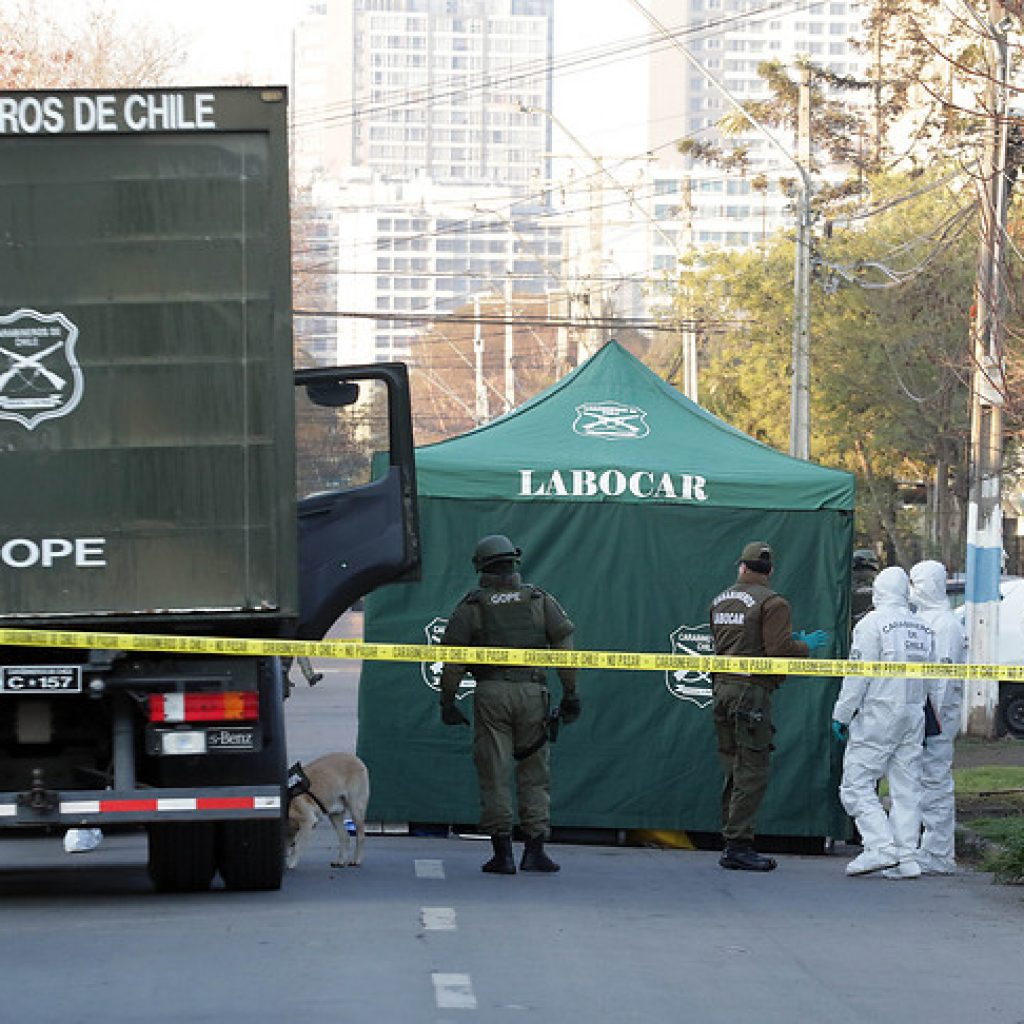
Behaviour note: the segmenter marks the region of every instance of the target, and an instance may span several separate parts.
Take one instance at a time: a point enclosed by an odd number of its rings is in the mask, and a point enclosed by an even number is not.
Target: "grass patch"
[[[979,818],[971,822],[972,830],[989,841],[1000,844],[1006,844],[1016,842],[1024,843],[1024,819],[999,817],[1001,818]]]
[[[972,823],[972,830],[997,844],[998,850],[986,857],[982,865],[985,870],[992,871],[996,883],[1013,884],[1024,884],[1024,818],[1003,818],[1001,819],[980,819]]]
[[[1024,797],[1024,767],[1012,766],[986,766],[981,767],[953,769],[953,775],[957,794],[970,795],[1019,789]]]
[[[1020,810],[1024,810],[1024,767],[1014,766],[985,766],[979,767],[954,769],[952,773],[954,778],[955,792],[958,802],[963,798],[973,807],[981,800],[998,798],[1002,803],[1012,805],[1020,804]],[[879,791],[881,796],[888,796],[888,780],[883,777],[880,782]]]

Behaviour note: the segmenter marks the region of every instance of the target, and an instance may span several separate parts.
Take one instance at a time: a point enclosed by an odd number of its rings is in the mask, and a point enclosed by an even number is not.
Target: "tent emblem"
[[[433,690],[439,691],[442,672],[444,661],[420,663],[421,673],[424,683]],[[443,617],[435,617],[424,628],[427,645],[439,645],[449,620]],[[460,682],[456,698],[460,700],[473,692],[475,681],[471,675],[466,674]]]
[[[665,671],[665,681],[669,692],[678,699],[691,701],[703,708],[709,706],[712,700],[711,678],[709,673],[680,669]],[[714,647],[709,627],[704,625],[694,626],[681,625],[670,634],[671,653],[690,656],[710,656],[714,654]]]
[[[41,422],[67,415],[79,404],[84,388],[83,372],[75,356],[78,328],[62,313],[43,314],[29,308],[24,308],[0,317],[0,418],[20,423],[30,431]]]
[[[595,437],[610,440],[640,439],[649,435],[650,429],[646,421],[646,412],[638,407],[624,405],[616,402],[601,402],[585,403],[576,407],[576,418],[573,424],[573,431],[583,437]]]

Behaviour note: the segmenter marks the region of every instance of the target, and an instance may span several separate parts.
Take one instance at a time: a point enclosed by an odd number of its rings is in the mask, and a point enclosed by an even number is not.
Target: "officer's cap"
[[[744,546],[739,561],[749,565],[753,563],[760,563],[765,564],[770,567],[773,559],[772,550],[769,544],[763,541],[751,541]]]

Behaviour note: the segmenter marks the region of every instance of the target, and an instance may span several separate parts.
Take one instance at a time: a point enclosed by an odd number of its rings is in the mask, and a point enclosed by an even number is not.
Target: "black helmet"
[[[515,547],[505,535],[488,535],[479,540],[473,555],[473,566],[478,572],[482,572],[495,563],[503,561],[515,561],[519,559],[522,553],[520,549]]]

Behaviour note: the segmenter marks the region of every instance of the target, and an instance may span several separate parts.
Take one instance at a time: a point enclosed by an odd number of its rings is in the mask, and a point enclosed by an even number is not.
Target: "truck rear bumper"
[[[269,819],[282,816],[282,789],[276,785],[255,787],[213,787],[204,789],[112,791],[50,791],[19,793],[0,792],[0,829],[49,825],[101,827],[105,825],[173,821],[220,820],[264,818]]]

